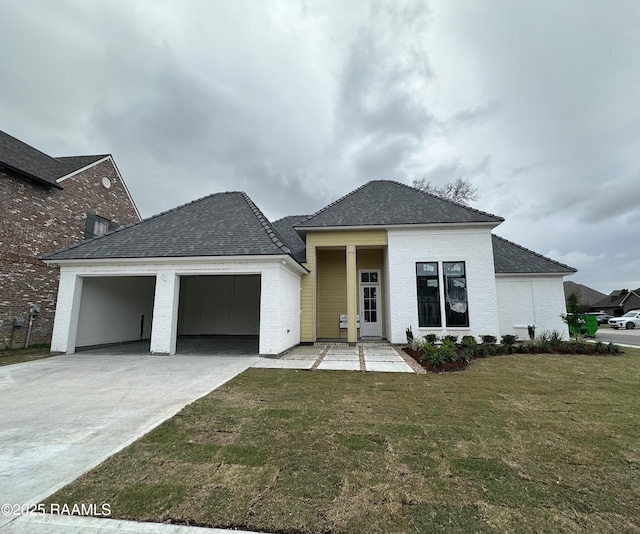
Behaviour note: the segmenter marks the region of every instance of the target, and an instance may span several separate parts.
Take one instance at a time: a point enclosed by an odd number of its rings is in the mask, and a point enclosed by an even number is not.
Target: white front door
[[[380,275],[380,270],[361,270],[359,273],[360,291],[360,337],[382,337],[382,332],[381,312]]]

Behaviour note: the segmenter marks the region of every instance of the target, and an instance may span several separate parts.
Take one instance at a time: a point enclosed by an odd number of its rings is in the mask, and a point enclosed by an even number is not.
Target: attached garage
[[[46,256],[43,261],[60,266],[60,282],[51,351],[73,353],[77,347],[150,338],[150,353],[155,354],[176,354],[178,336],[252,336],[257,339],[259,354],[278,354],[300,343],[300,279],[306,272],[265,217],[245,193],[219,193],[199,200],[75,246]]]
[[[259,335],[260,319],[260,275],[210,275],[208,276],[181,276],[180,281],[180,294],[178,318],[178,336],[212,335],[255,336]]]
[[[82,347],[141,340],[150,340],[155,286],[155,276],[120,276],[118,277],[87,277],[83,280],[77,331],[76,347]]]

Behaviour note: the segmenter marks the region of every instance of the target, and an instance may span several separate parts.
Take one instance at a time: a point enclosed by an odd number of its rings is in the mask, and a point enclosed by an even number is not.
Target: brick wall
[[[432,333],[439,336],[446,335],[498,335],[498,314],[493,253],[490,229],[486,228],[421,228],[416,229],[388,230],[388,239],[389,327],[387,337],[392,343],[401,343],[406,341],[405,329],[411,325],[415,337]],[[431,328],[419,327],[418,316],[416,270],[416,262],[439,262],[439,273],[442,277],[441,262],[465,261],[469,311],[469,327],[446,327],[443,319],[443,327]],[[445,308],[444,292],[440,281],[440,299],[441,311]]]
[[[59,274],[57,269],[48,266],[37,257],[83,240],[85,231],[87,213],[93,213],[122,225],[138,221],[139,217],[111,160],[109,158],[61,182],[62,190],[45,187],[8,171],[0,170],[0,349],[9,346],[14,317],[23,317],[28,324],[29,309],[32,304],[40,305],[41,311],[34,320],[30,343],[50,342],[52,331]],[[13,346],[23,346],[26,339],[27,327],[15,329]],[[102,184],[103,177],[109,178],[112,186],[107,189]]]

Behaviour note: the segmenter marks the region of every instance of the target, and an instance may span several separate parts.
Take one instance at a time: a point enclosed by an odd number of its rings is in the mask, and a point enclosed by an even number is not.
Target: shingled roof
[[[298,222],[308,218],[308,215],[296,215],[285,217],[271,223],[273,226],[282,237],[291,251],[293,256],[298,262],[302,263],[306,262],[306,244],[294,228]]]
[[[138,258],[191,257],[204,256],[280,255],[292,253],[283,239],[249,197],[244,192],[225,192],[211,195],[106,234],[45,256],[46,260]]]
[[[48,186],[62,189],[57,180],[107,156],[105,155],[77,156],[54,158],[40,151],[0,130],[0,166]]]
[[[496,235],[492,234],[494,258],[494,268],[496,274],[553,274],[557,273],[570,274],[577,272],[577,270],[571,267],[541,255]]]
[[[307,229],[313,228],[379,226],[446,223],[502,223],[503,218],[443,199],[398,182],[383,180],[371,181],[322,209],[295,226],[297,230],[303,232]]]

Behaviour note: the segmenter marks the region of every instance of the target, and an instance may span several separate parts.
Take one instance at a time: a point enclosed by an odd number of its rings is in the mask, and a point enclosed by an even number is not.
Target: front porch
[[[382,341],[387,338],[388,324],[388,293],[386,231],[360,231],[356,232],[324,232],[320,234],[307,234],[307,267],[310,272],[303,281],[303,319],[302,343],[325,342],[353,344],[365,341]]]

